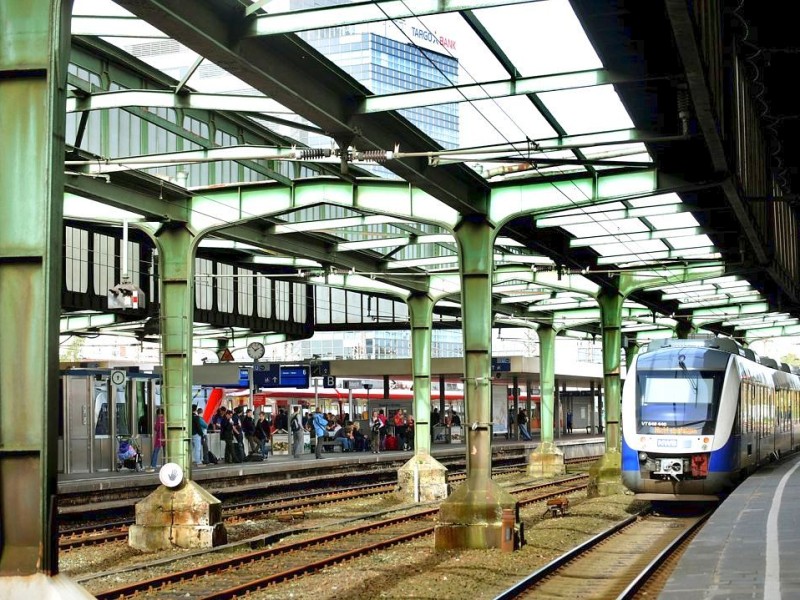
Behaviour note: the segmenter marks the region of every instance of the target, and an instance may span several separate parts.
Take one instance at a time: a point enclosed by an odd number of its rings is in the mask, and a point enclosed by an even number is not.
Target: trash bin
[[[463,428],[460,426],[450,426],[450,443],[459,444],[464,442],[463,435]]]
[[[277,430],[272,435],[272,451],[273,455],[288,455],[290,451],[289,435],[287,431],[283,430]]]

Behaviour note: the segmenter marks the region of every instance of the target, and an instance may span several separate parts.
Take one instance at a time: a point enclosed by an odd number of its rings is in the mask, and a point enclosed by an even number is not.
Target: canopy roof
[[[718,332],[749,338],[799,333],[798,312],[777,310],[798,300],[776,275],[758,267],[765,252],[721,186],[707,140],[693,128],[685,68],[671,51],[680,35],[664,15],[654,19],[650,8],[631,9],[629,18],[650,37],[647,52],[633,46],[622,21],[613,28],[596,16],[604,3],[560,0],[416,1],[196,0],[76,0],[72,25],[73,55],[70,82],[67,173],[82,174],[68,178],[65,217],[102,223],[154,224],[165,218],[183,220],[206,235],[201,250],[222,253],[241,265],[275,266],[282,277],[324,285],[343,286],[401,300],[418,291],[458,303],[458,256],[453,230],[461,218],[482,214],[499,229],[495,247],[495,306],[498,322],[598,332],[597,293],[626,274],[645,281],[626,301],[622,332],[640,338],[668,336],[681,319]],[[149,131],[146,145],[132,126],[127,140],[113,125],[135,116]]]

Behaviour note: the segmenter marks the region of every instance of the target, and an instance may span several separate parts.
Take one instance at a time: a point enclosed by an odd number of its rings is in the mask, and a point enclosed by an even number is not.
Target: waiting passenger
[[[381,431],[384,426],[384,421],[380,418],[381,416],[378,410],[374,410],[371,425],[371,447],[373,453],[380,453]]]
[[[153,442],[153,448],[151,461],[151,465],[148,470],[153,472],[158,465],[158,456],[161,449],[165,447],[165,418],[163,408],[158,408],[156,412],[156,420],[154,425]]]
[[[249,407],[245,412],[245,414],[241,422],[242,431],[244,438],[247,442],[248,446],[248,453],[254,453],[258,451],[260,446],[256,437],[255,419],[253,417],[253,411]]]

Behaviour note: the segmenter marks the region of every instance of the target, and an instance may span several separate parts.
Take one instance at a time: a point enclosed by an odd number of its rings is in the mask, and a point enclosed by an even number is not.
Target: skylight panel
[[[472,125],[460,128],[460,147],[477,147],[526,139],[547,138],[557,134],[526,97],[521,96],[491,99],[459,104],[460,117],[464,123]]]
[[[713,244],[707,235],[698,235],[696,236],[689,236],[670,238],[668,240],[670,246],[676,249],[685,249],[701,247],[713,247]]]
[[[575,225],[566,225],[562,226],[566,231],[579,238],[601,236],[608,235],[611,239],[612,236],[624,233],[634,233],[650,230],[640,219],[625,219],[623,220],[600,223],[598,222]]]
[[[672,229],[677,228],[698,226],[699,224],[692,214],[689,212],[682,212],[673,214],[654,216],[649,216],[648,221],[654,228],[659,230],[664,229]]]
[[[542,93],[538,95],[548,109],[569,135],[620,129],[632,128],[634,125],[613,87],[608,85],[589,88],[564,90]]]
[[[477,10],[474,13],[515,66],[522,76],[531,76],[599,68],[603,66],[567,0],[550,0],[546,2],[538,2]]]
[[[616,243],[600,244],[592,248],[602,256],[612,256],[629,254],[633,257],[639,254],[661,251],[666,249],[665,244],[660,240],[648,240],[650,241],[630,242],[620,241]]]

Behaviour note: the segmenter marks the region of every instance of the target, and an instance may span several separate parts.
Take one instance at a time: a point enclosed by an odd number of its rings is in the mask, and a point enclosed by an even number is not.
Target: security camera
[[[502,373],[500,372],[495,372],[494,376],[496,380],[497,379],[500,379],[502,375]]]

